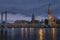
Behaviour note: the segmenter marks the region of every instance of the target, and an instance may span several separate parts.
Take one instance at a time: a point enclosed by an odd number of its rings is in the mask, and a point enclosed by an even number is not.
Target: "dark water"
[[[7,40],[40,40],[40,36],[39,36],[39,29],[41,29],[41,28],[7,28]],[[56,28],[55,32],[56,31],[54,35],[57,35],[55,36],[54,40],[60,40],[60,29],[59,28]],[[48,28],[44,28],[45,30],[44,30],[44,34],[43,34],[44,36],[43,36],[43,40],[49,40],[49,36],[48,36]],[[1,32],[0,32],[1,33]],[[0,35],[1,35],[1,34]]]

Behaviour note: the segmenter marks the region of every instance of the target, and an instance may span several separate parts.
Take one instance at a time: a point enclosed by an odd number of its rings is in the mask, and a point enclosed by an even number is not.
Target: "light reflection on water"
[[[44,35],[43,31],[45,31],[41,28],[40,30],[39,28],[39,34],[40,40],[43,40],[43,35]]]
[[[54,28],[8,28],[7,31],[7,35],[8,35],[7,39],[10,40],[47,40],[52,39],[47,37],[49,37],[48,33],[51,35],[53,36],[49,36],[53,38],[52,40],[58,40],[56,39],[60,40],[59,36],[60,38],[59,34],[60,36],[59,32],[60,34],[60,29]],[[50,34],[50,32],[51,30],[52,34]],[[57,34],[57,35],[56,36],[56,34]],[[48,32],[48,31],[49,31],[49,32]]]

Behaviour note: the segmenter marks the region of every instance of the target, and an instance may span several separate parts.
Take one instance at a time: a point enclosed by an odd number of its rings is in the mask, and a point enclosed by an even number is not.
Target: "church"
[[[48,12],[48,25],[52,27],[55,27],[56,25],[56,20],[55,16],[52,15],[52,11],[49,3]]]

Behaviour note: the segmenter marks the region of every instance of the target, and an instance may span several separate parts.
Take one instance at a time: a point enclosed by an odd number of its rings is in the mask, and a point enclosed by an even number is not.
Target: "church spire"
[[[49,1],[48,10],[48,14],[52,14],[51,7],[51,5]]]
[[[35,19],[34,14],[33,12],[32,17],[32,21],[33,23]]]
[[[51,3],[50,5],[50,0],[48,5],[50,9]]]
[[[49,1],[48,10],[48,23],[50,26],[51,23],[52,15],[51,6],[50,8],[51,5]]]

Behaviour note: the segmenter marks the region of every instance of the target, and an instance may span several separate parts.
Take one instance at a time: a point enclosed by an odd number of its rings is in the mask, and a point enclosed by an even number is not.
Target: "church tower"
[[[52,23],[52,11],[50,7],[50,3],[49,2],[48,13],[48,25],[50,25],[51,27]]]
[[[56,24],[56,20],[54,16],[52,15],[52,11],[50,6],[50,2],[49,4],[48,11],[48,25],[52,27],[53,25],[55,28]]]
[[[33,23],[35,19],[34,14],[33,12],[32,17],[31,23],[32,22]]]

